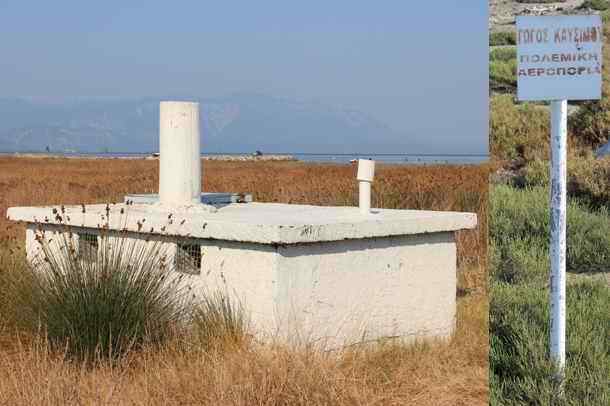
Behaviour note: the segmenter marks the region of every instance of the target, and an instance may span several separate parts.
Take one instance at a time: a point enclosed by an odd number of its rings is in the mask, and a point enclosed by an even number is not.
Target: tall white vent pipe
[[[181,205],[188,205],[201,202],[201,169],[199,115],[199,103],[189,102],[163,101],[160,105],[160,167],[159,190],[160,202],[164,204]]]
[[[374,178],[375,166],[375,161],[371,160],[366,160],[360,159],[358,162],[357,180],[359,181],[359,206],[361,214],[369,214],[371,205],[371,184]]]

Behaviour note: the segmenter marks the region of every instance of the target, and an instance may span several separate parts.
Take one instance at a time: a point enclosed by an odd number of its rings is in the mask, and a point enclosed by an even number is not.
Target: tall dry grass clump
[[[208,292],[193,305],[191,320],[190,319],[193,336],[197,343],[208,349],[228,346],[232,348],[244,344],[246,341],[249,330],[249,320],[248,313],[241,303],[237,302],[228,295],[221,291]]]
[[[64,226],[60,231],[49,236],[38,230],[36,238],[40,248],[40,255],[6,279],[1,289],[4,296],[11,298],[13,324],[23,331],[44,336],[53,348],[65,351],[68,356],[86,360],[91,360],[97,357],[119,358],[132,349],[140,348],[146,343],[159,343],[169,338],[174,330],[186,321],[189,312],[188,299],[180,282],[181,275],[168,270],[169,259],[160,241],[145,242],[133,239],[111,237],[103,234],[99,238],[99,248],[94,252],[83,252],[70,228]]]

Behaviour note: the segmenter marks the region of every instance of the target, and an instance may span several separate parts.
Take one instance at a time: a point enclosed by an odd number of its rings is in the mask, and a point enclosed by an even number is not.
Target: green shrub
[[[569,196],[581,199],[593,207],[599,207],[603,206],[610,207],[610,158],[596,159],[592,156],[575,156],[568,158],[568,192]],[[548,186],[550,183],[550,162],[536,159],[527,163],[522,172],[522,176],[515,181],[518,186]]]
[[[587,0],[585,1],[584,1],[580,8],[589,8],[594,10],[603,11],[610,9],[610,1],[606,0]]]
[[[608,378],[610,371],[610,337],[607,333],[607,327],[610,323],[610,289],[601,282],[584,281],[570,285],[567,290],[567,338],[564,398],[560,403],[554,396],[558,388],[553,376],[553,367],[549,360],[549,290],[534,286],[493,283],[490,295],[490,364],[491,404],[502,405],[548,405],[552,404],[573,405],[609,405]]]
[[[22,278],[13,278],[13,284],[5,287],[3,293],[12,295],[15,309],[19,311],[20,327],[34,333],[41,332],[54,348],[65,349],[68,355],[79,359],[90,360],[99,357],[117,358],[147,343],[158,343],[167,339],[184,320],[189,310],[180,283],[181,276],[167,269],[168,258],[163,251],[161,242],[144,242],[134,239],[101,237],[97,253],[87,260],[78,252],[67,228],[65,233],[60,233],[51,237],[59,240],[54,242],[40,239],[42,254],[30,267],[26,267]]]
[[[517,51],[516,47],[508,47],[504,48],[499,48],[491,49],[489,59],[490,62],[499,61],[507,62],[512,60],[516,60],[517,56]]]
[[[602,76],[604,79],[602,83],[602,96],[601,100],[583,102],[579,106],[579,110],[569,118],[569,129],[577,140],[586,147],[596,147],[608,141],[610,133],[610,81],[606,79],[610,76],[610,50],[606,45],[604,48],[604,59],[602,62],[603,72]],[[610,42],[610,25],[606,23],[604,27],[605,40],[606,44]],[[610,16],[610,10],[604,13],[606,21]],[[606,7],[608,2],[606,1]]]
[[[568,189],[571,195],[577,197],[585,199],[593,206],[605,206],[610,208],[610,157],[602,159],[596,159],[590,156],[588,157],[573,159],[568,161]]]
[[[537,105],[527,103],[519,105],[515,103],[512,95],[496,95],[491,98],[490,125],[490,143],[492,156],[499,160],[511,160],[518,159],[529,161],[537,158],[544,159],[549,156],[549,136],[550,132],[549,121],[549,110]]]
[[[586,206],[575,204],[570,204],[568,208],[567,219],[567,262],[566,266],[568,271],[577,273],[588,272],[610,272],[610,215],[608,210],[601,210],[597,212],[590,212]]]
[[[538,4],[557,3],[562,3],[567,1],[565,0],[516,0],[517,3],[521,3]]]
[[[543,269],[544,267],[530,267],[536,258],[548,257],[550,228],[549,193],[548,188],[537,187],[519,190],[505,185],[498,185],[493,188],[490,198],[490,240],[495,246],[499,260],[500,271],[496,271],[500,280],[511,281],[526,281],[543,280],[532,275],[533,269]],[[607,209],[600,209],[592,213],[589,207],[576,201],[569,201],[567,213],[567,253],[566,266],[568,271],[575,272],[610,271],[610,216]],[[529,245],[531,251],[525,254]]]
[[[517,79],[516,75],[517,69],[517,63],[516,58],[512,60],[504,61],[500,60],[496,61],[491,61],[489,66],[490,78],[490,85],[492,89],[513,92],[516,90],[517,84]]]
[[[595,148],[607,142],[610,131],[610,85],[605,85],[606,89],[601,100],[595,101],[588,101],[581,104],[577,112],[570,116],[568,123],[570,131],[583,146],[588,147]]]
[[[512,94],[498,94],[491,97],[490,106],[490,143],[492,156],[499,160],[519,160],[530,161],[535,159],[548,160],[550,156],[549,144],[550,140],[550,116],[549,109],[545,106],[529,103],[516,103]],[[583,151],[590,151],[607,142],[610,134],[610,83],[605,83],[603,97],[600,101],[589,101],[580,103],[577,111],[568,118],[569,137],[578,148]],[[509,62],[498,61],[490,62],[490,85],[492,89],[513,92],[516,88],[516,60]]]
[[[523,169],[523,174],[521,179],[517,180],[518,185],[521,186],[535,187],[540,186],[546,187],[550,185],[550,163],[548,160],[534,159],[536,160],[529,161]]]
[[[497,46],[516,45],[516,32],[494,32],[490,34],[489,43],[490,46]]]
[[[536,238],[534,239],[515,239],[508,242],[501,249],[497,249],[494,241],[490,244],[494,248],[495,252],[502,251],[502,256],[498,255],[492,268],[490,276],[493,280],[500,281],[512,284],[534,284],[537,286],[544,286],[548,281],[550,265],[548,249]]]
[[[490,50],[489,61],[489,70],[490,88],[495,91],[500,92],[507,92],[514,93],[516,90],[517,82],[516,73],[517,69],[516,50],[515,46],[508,48],[498,48]]]

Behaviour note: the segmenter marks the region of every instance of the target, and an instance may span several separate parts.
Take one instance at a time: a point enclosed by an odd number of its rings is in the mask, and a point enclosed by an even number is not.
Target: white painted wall
[[[325,347],[335,347],[360,341],[374,340],[383,337],[445,337],[453,332],[455,325],[456,299],[456,253],[453,233],[439,233],[429,235],[407,236],[376,239],[340,241],[335,243],[288,246],[279,248],[278,279],[276,302],[279,307],[278,321],[288,335],[287,340],[302,339],[303,343],[319,342]]]
[[[326,349],[387,337],[409,340],[418,338],[447,337],[454,331],[456,310],[456,249],[453,232],[436,233],[312,243],[281,245],[202,239],[192,239],[202,245],[202,266],[200,275],[184,275],[183,283],[191,287],[188,292],[199,296],[219,290],[244,306],[249,313],[253,333],[262,340],[280,342],[298,346],[314,344]],[[175,252],[175,238],[170,236],[129,233],[128,237],[136,244],[149,244],[153,241],[161,241],[170,258]],[[27,230],[27,249],[29,257],[37,252],[38,243],[34,239],[35,225],[30,225]],[[44,225],[48,238],[58,226]],[[75,239],[80,228],[73,228]]]
[[[30,263],[39,265],[44,262],[44,255],[41,243],[35,239],[37,235],[44,239],[44,243],[48,245],[49,249],[56,251],[68,244],[72,244],[72,247],[77,250],[79,241],[77,233],[70,233],[63,227],[59,225],[52,225],[46,224],[40,227],[32,223],[28,223],[26,230],[26,253],[27,259]],[[97,234],[98,230],[90,230],[89,232]]]
[[[226,293],[229,298],[244,307],[248,311],[252,330],[258,332],[259,337],[277,336],[279,326],[276,320],[276,293],[278,281],[278,262],[279,258],[276,247],[272,245],[206,240],[198,240],[202,243],[203,249],[202,273],[199,278],[190,278],[193,283],[194,290],[202,295],[208,292],[220,291]]]
[[[400,337],[406,339],[450,336],[455,329],[456,299],[456,250],[453,233],[437,233],[421,235],[308,244],[282,245],[274,247],[256,244],[222,243],[208,241],[204,243],[204,262],[199,289],[221,289],[240,301],[251,311],[251,320],[260,338],[298,345],[316,344],[328,349],[365,340],[373,340],[383,337]]]

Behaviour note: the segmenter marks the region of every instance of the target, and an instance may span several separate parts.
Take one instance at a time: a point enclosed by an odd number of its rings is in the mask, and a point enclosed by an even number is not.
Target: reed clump
[[[119,358],[132,349],[140,348],[146,343],[160,343],[168,339],[187,319],[189,308],[180,280],[182,275],[168,271],[168,257],[160,241],[144,241],[100,235],[98,248],[93,252],[84,252],[84,244],[78,244],[77,235],[68,227],[63,227],[49,236],[39,231],[36,238],[40,247],[40,255],[30,260],[3,288],[5,295],[12,296],[13,311],[17,313],[14,323],[23,330],[34,334],[38,332],[47,338],[53,348],[64,350],[68,356],[84,360],[91,360],[98,357]]]
[[[248,338],[249,326],[249,321],[248,314],[242,303],[241,303],[226,292],[218,291],[206,293],[193,307],[191,321],[193,334],[196,341],[205,348],[234,347],[238,347],[244,344]]]

